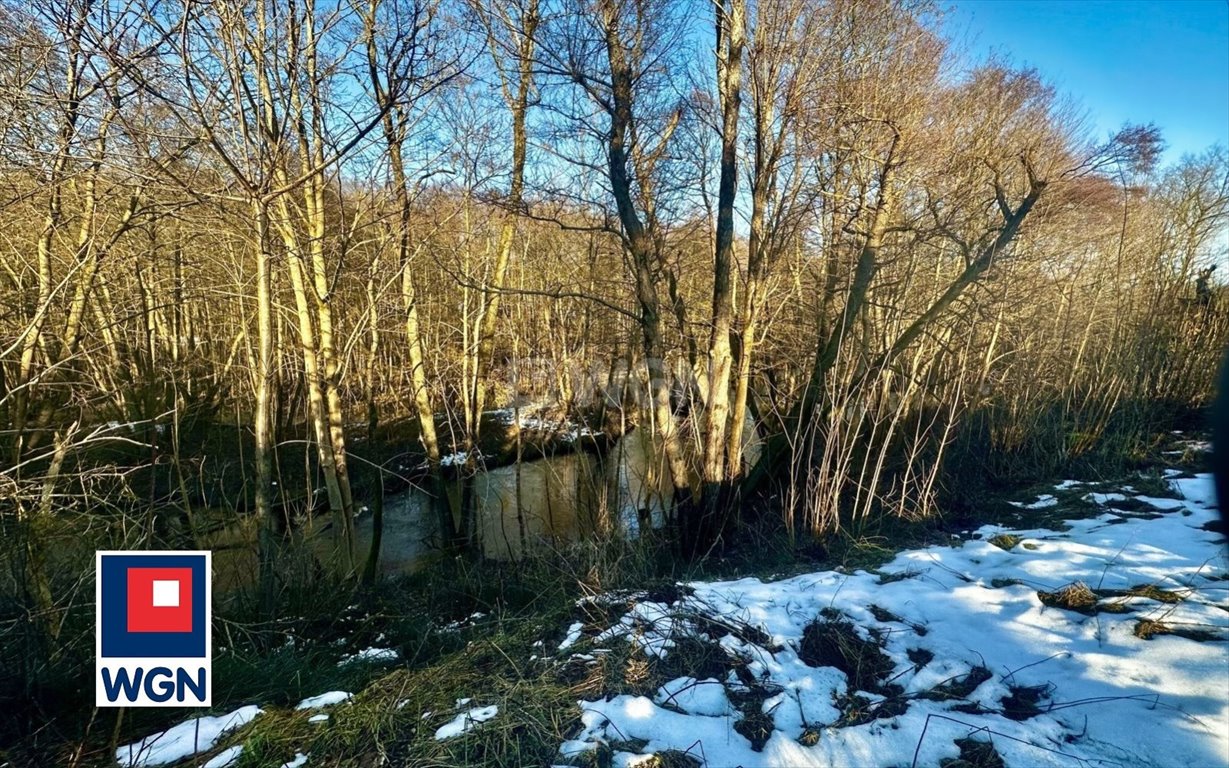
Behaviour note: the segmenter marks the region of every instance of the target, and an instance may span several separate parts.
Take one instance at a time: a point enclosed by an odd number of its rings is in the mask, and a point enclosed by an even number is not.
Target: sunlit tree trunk
[[[730,336],[733,318],[734,233],[733,228],[734,206],[739,168],[737,154],[741,99],[741,74],[744,39],[745,11],[743,0],[723,0],[716,8],[717,72],[719,98],[722,114],[720,171],[714,257],[714,280],[710,339],[708,351],[708,394],[705,411],[701,498],[702,516],[698,530],[689,533],[697,538],[695,545],[706,548],[719,534],[721,527],[720,497],[726,485],[726,439],[729,414],[729,385],[731,369]]]

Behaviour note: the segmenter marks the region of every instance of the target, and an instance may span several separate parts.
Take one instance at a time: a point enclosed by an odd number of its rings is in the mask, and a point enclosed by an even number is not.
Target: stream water
[[[500,560],[513,559],[531,548],[555,545],[595,533],[617,532],[635,537],[643,526],[661,527],[665,520],[671,486],[666,466],[647,429],[636,429],[626,434],[603,456],[577,452],[480,471],[474,479],[473,500],[478,537],[485,557]],[[411,571],[431,553],[437,530],[430,497],[425,490],[411,489],[386,500],[380,564],[384,571]],[[359,552],[366,552],[370,545],[372,523],[369,513],[357,522]],[[744,459],[754,462],[761,448],[751,429],[744,437]]]
[[[479,471],[473,479],[472,501],[477,538],[485,557],[497,560],[515,559],[523,553],[555,546],[597,533],[636,537],[644,526],[661,527],[666,520],[671,489],[667,467],[647,428],[630,430],[602,455],[579,451]],[[438,523],[431,495],[425,489],[414,487],[385,497],[379,567],[384,573],[413,572],[439,553]],[[251,542],[255,540],[254,520],[246,519],[226,528],[205,544],[214,550],[221,591],[254,583],[256,564]],[[323,514],[305,522],[297,533],[321,563],[328,558],[333,545],[329,516]],[[373,532],[373,514],[366,507],[356,522],[356,553],[361,563],[368,556]],[[761,446],[750,428],[744,435],[744,461],[755,462]],[[450,482],[449,493],[460,494],[460,482]],[[297,567],[313,568],[310,557]]]

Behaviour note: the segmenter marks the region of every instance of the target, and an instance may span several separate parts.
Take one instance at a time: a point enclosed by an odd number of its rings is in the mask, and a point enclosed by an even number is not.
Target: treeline
[[[469,548],[477,528],[464,498],[444,486],[479,470],[484,410],[553,398],[575,418],[650,430],[673,495],[673,534],[688,557],[728,542],[757,509],[803,537],[857,526],[883,515],[923,517],[962,474],[1028,479],[1102,451],[1128,452],[1208,397],[1215,361],[1229,337],[1225,291],[1212,269],[1228,255],[1229,159],[1223,147],[1161,168],[1162,136],[1146,125],[1099,137],[1039,73],[999,61],[970,63],[942,37],[937,6],[915,0],[513,0],[235,0],[200,2],[36,0],[0,5],[0,418],[5,424],[0,492],[14,582],[49,638],[63,616],[46,571],[46,533],[71,514],[100,540],[145,546],[194,542],[203,449],[185,438],[188,422],[239,424],[244,489],[232,503],[251,512],[265,610],[273,613],[287,524],[274,466],[301,459],[306,440],[321,514],[332,515],[336,573],[353,579],[363,570],[353,520],[373,495],[353,448],[392,421],[411,421],[445,546]],[[133,484],[130,464],[94,459],[117,444],[146,459],[162,483]],[[611,388],[616,371],[630,371],[637,387]],[[748,434],[764,442],[755,462],[746,461]]]

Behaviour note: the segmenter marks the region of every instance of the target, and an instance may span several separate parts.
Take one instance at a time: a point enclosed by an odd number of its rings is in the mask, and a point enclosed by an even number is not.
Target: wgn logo
[[[96,702],[97,706],[211,706],[211,552],[98,552],[96,558]]]

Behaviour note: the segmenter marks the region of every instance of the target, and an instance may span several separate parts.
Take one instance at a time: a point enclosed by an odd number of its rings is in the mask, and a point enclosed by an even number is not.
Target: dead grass
[[[1154,585],[1138,585],[1127,590],[1126,594],[1130,596],[1135,596],[1144,597],[1164,603],[1175,604],[1183,601],[1184,597],[1176,592],[1159,588]]]
[[[1134,634],[1138,639],[1149,640],[1160,635],[1171,635],[1199,642],[1213,642],[1229,640],[1225,633],[1194,627],[1173,625],[1158,621],[1146,619],[1142,619],[1134,626]]]
[[[1098,596],[1084,582],[1075,582],[1064,586],[1052,592],[1038,591],[1038,598],[1044,605],[1089,615],[1097,613]]]
[[[770,714],[763,711],[764,702],[772,694],[761,688],[754,688],[748,691],[733,694],[730,698],[735,707],[741,711],[742,717],[734,723],[733,729],[749,741],[753,750],[757,752],[761,751],[773,732],[775,724]]]
[[[1098,613],[1130,613],[1133,607],[1123,600],[1106,600],[1110,598],[1142,597],[1166,604],[1175,604],[1184,601],[1184,596],[1178,592],[1162,589],[1154,585],[1136,585],[1126,590],[1092,589],[1082,582],[1074,582],[1052,592],[1038,591],[1038,597],[1044,605],[1072,611],[1087,615],[1094,615]]]

